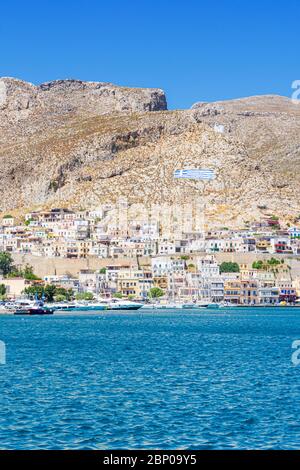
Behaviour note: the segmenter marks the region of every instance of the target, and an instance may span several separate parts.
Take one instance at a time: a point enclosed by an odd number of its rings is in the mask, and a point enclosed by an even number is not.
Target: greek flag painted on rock
[[[209,169],[182,169],[180,170],[175,170],[174,173],[174,178],[197,179],[195,180],[211,180],[215,178],[215,174],[213,170]]]

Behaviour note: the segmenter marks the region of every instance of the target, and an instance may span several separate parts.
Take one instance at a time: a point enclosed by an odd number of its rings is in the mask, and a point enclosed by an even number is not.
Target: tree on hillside
[[[229,261],[230,262],[222,262],[220,266],[220,273],[238,272],[240,271],[239,265],[238,263]]]
[[[271,259],[267,260],[267,263],[271,266],[275,266],[281,264],[282,262],[283,261],[284,264],[284,260],[280,261],[280,260],[277,259],[273,257]]]
[[[4,298],[3,297],[5,296],[6,292],[6,286],[4,284],[0,284],[0,297]]]
[[[13,260],[11,254],[7,252],[2,251],[1,253],[0,251],[0,272],[5,276],[10,273],[13,269]]]
[[[30,218],[26,220],[25,219],[24,224],[25,226],[29,226],[32,221],[33,223],[34,219]]]
[[[33,271],[33,267],[31,265],[27,264],[26,264],[24,268],[21,272],[23,276],[26,280],[39,280],[40,278],[36,275],[35,275]]]
[[[22,277],[27,280],[41,280],[38,276],[34,274],[32,265],[26,264],[25,267],[13,266],[11,268],[9,274],[8,272],[8,276],[12,278],[17,277]]]
[[[261,260],[257,260],[259,261],[254,261],[252,265],[252,268],[255,269],[259,270],[264,269],[264,262]]]
[[[278,272],[278,269],[274,269],[279,265],[285,264],[284,263],[284,259],[280,260],[277,259],[273,257],[269,259],[264,261],[262,260],[254,261],[252,265],[253,270],[254,269],[263,270],[267,271]]]

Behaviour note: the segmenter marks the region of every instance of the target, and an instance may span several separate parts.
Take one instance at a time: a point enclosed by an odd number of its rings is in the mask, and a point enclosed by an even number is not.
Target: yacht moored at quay
[[[10,305],[9,306],[9,310],[10,310],[16,315],[28,315],[32,316],[37,315],[51,315],[54,313],[54,309],[49,305],[50,306],[45,306],[43,302],[44,301],[32,301],[28,300],[24,299],[26,300],[20,300],[15,302]]]
[[[54,312],[54,310],[50,308],[41,307],[37,306],[32,306],[34,307],[20,308],[15,310],[14,315],[28,315],[32,316],[39,315],[52,315]]]
[[[136,310],[140,309],[143,305],[142,303],[133,302],[122,300],[112,299],[99,302],[79,302],[69,303],[49,304],[54,311],[55,312],[96,312],[100,311],[121,310]]]
[[[3,306],[3,310],[7,313],[11,313],[15,315],[50,315],[54,313],[95,313],[105,311],[127,311],[140,309],[143,305],[142,303],[132,302],[124,300],[114,299],[105,300],[97,302],[72,302],[50,303],[45,303],[42,301],[22,299],[14,302],[10,302],[7,307]]]

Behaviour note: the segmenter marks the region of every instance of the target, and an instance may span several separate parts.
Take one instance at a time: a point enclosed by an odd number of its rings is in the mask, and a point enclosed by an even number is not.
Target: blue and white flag
[[[213,170],[209,169],[183,169],[179,170],[175,170],[174,173],[174,178],[183,178],[187,179],[204,180],[211,180],[215,178],[215,174]]]

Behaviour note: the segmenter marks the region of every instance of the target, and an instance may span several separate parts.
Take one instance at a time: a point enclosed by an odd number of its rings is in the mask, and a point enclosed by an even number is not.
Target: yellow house
[[[122,293],[125,296],[131,295],[137,298],[145,298],[148,292],[153,285],[152,277],[150,272],[145,272],[141,270],[120,270],[118,274],[117,283],[117,291]]]
[[[257,240],[256,243],[256,248],[259,250],[263,251],[267,251],[267,250],[270,246],[270,242],[268,240],[260,239],[262,240]]]
[[[92,248],[92,242],[87,240],[85,241],[77,241],[77,246],[78,258],[85,258],[89,256],[91,248]]]
[[[248,264],[241,264],[240,267],[240,278],[243,279],[247,279],[255,277],[257,270],[252,268],[252,265]]]
[[[229,280],[225,282],[224,287],[224,301],[229,303],[238,304],[240,303],[241,283],[241,281],[237,279],[233,280]]]

